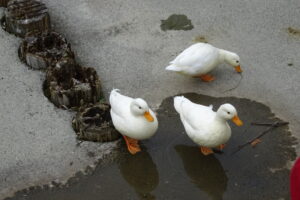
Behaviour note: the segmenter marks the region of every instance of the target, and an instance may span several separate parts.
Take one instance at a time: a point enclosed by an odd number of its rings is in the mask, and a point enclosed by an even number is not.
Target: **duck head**
[[[149,110],[150,110],[148,105],[143,99],[139,98],[133,100],[130,106],[131,112],[134,114],[132,115],[139,116],[144,116],[149,122],[153,122],[154,121],[154,117],[151,115]]]
[[[224,104],[220,106],[217,112],[217,115],[218,117],[227,121],[227,120],[231,120],[238,126],[242,126],[243,124],[243,123],[239,118],[237,114],[237,112],[234,106],[230,104],[226,103],[228,104]]]
[[[225,62],[234,67],[237,72],[241,73],[242,71],[241,67],[240,66],[240,60],[239,56],[235,53],[227,51],[223,51],[224,57]]]

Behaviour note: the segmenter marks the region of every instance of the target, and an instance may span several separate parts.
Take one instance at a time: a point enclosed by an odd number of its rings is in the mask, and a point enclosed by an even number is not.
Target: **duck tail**
[[[164,69],[166,70],[173,71],[177,71],[178,72],[182,70],[177,66],[174,64],[172,64],[168,66]]]
[[[121,90],[114,88],[113,88],[111,92],[111,93],[118,92]]]
[[[112,91],[110,93],[110,97],[109,98],[110,104],[112,104],[113,98],[119,94],[118,90],[119,91],[121,90],[118,89],[112,89]]]
[[[176,111],[180,114],[181,112],[181,106],[182,102],[186,99],[185,98],[184,96],[175,96],[174,99],[174,106]]]

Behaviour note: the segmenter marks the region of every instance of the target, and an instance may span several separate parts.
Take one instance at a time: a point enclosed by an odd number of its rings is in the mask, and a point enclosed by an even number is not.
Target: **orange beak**
[[[236,65],[235,70],[239,73],[243,72],[240,66],[241,65],[237,66]]]
[[[236,114],[232,119],[233,122],[238,126],[242,126],[243,124],[243,123]]]
[[[144,113],[144,117],[150,122],[153,122],[154,120],[154,119],[151,114],[147,111],[147,112]]]

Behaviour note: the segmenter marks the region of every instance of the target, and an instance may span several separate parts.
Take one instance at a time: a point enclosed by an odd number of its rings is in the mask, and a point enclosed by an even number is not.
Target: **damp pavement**
[[[66,186],[62,186],[51,188],[37,188],[33,190],[21,191],[14,197],[8,200],[37,200],[41,199],[48,200],[86,199],[90,200],[103,199],[126,199],[130,200],[139,199],[148,200],[161,199],[170,200],[188,199],[192,200],[201,199],[211,200],[232,199],[254,200],[277,199],[289,199],[289,171],[286,167],[286,161],[295,159],[296,154],[292,145],[296,142],[286,127],[279,127],[261,138],[262,142],[255,147],[247,146],[237,152],[239,146],[263,132],[267,127],[250,125],[251,122],[263,121],[268,123],[281,122],[271,111],[267,106],[247,99],[232,98],[216,98],[191,93],[183,95],[194,102],[206,105],[212,103],[216,106],[213,110],[217,110],[219,106],[225,102],[231,102],[235,105],[239,115],[243,117],[244,126],[238,127],[231,123],[233,135],[222,152],[207,156],[202,155],[199,147],[192,142],[185,133],[184,128],[173,106],[173,97],[165,99],[158,110],[158,117],[160,125],[156,135],[150,140],[142,141],[142,152],[132,155],[128,153],[124,143],[108,162],[100,165],[86,176],[79,174],[68,182]],[[246,109],[247,105],[251,110]]]
[[[233,0],[224,2],[187,0],[144,1],[116,0],[109,1],[87,0],[72,1],[44,0],[48,7],[54,29],[65,35],[82,65],[95,67],[102,81],[106,96],[112,88],[119,88],[122,93],[145,98],[153,108],[158,108],[163,99],[180,93],[193,92],[218,97],[232,96],[250,99],[262,103],[271,109],[280,119],[290,122],[289,127],[292,134],[300,139],[300,108],[299,104],[300,84],[300,37],[297,31],[289,30],[300,30],[300,9],[298,0],[285,1],[281,0],[273,0],[244,2]],[[29,70],[17,59],[17,48],[21,40],[0,30],[0,103],[1,118],[0,123],[0,160],[0,198],[10,196],[16,191],[35,185],[44,185],[54,180],[58,182],[64,181],[77,172],[84,169],[107,154],[113,149],[119,149],[118,142],[105,144],[86,142],[78,145],[70,123],[73,114],[56,108],[43,96],[41,87],[44,76],[41,72]],[[203,38],[215,46],[237,52],[241,58],[241,65],[244,71],[242,77],[224,63],[211,73],[217,77],[211,84],[163,70],[166,65],[182,50],[192,44],[195,38]],[[190,30],[161,30],[161,22],[174,14],[186,16],[194,27]],[[269,164],[262,159],[258,162],[267,168]],[[226,157],[217,157],[218,162],[226,162]],[[300,152],[299,145],[295,145],[296,151]],[[4,11],[0,7],[0,15]],[[259,145],[267,148],[266,144]]]

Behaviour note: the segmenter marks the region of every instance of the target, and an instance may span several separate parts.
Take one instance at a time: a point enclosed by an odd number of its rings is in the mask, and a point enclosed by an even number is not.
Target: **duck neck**
[[[135,102],[131,102],[130,107],[130,113],[131,111],[132,115],[137,116],[138,115],[134,107],[135,107]]]
[[[233,53],[229,51],[223,49],[219,49],[219,59],[221,62],[225,62],[229,64],[229,61],[228,63],[229,58]]]
[[[223,117],[221,117],[218,113],[217,111],[215,118],[216,121],[223,124],[227,122],[227,120]]]

